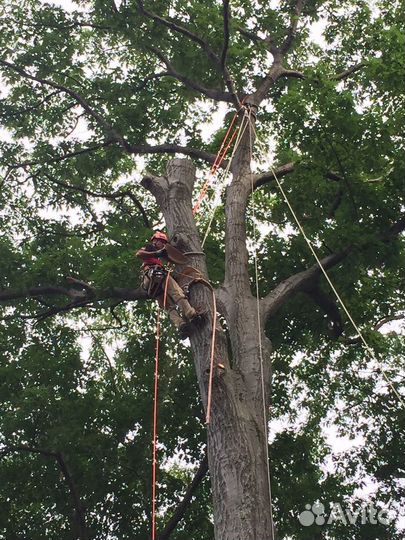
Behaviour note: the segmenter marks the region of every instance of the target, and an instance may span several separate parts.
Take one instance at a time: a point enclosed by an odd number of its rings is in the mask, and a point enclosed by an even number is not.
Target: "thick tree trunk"
[[[233,260],[229,266],[224,286],[217,292],[228,325],[232,351],[228,351],[225,333],[219,328],[216,333],[215,364],[225,364],[225,370],[214,369],[211,421],[207,429],[207,442],[209,466],[212,485],[215,529],[215,539],[220,540],[273,540],[271,506],[267,475],[267,458],[265,434],[267,403],[263,404],[259,348],[256,299],[251,295],[247,271],[242,275],[236,270],[247,263],[247,253],[242,252],[243,261]],[[195,170],[191,161],[184,159],[175,159],[168,164],[166,177],[145,177],[142,184],[153,193],[164,216],[172,242],[184,251],[201,252],[201,244],[192,212],[192,192],[195,179]],[[191,296],[192,304],[209,308],[208,321],[191,335],[191,345],[204,409],[207,403],[208,378],[212,323],[212,293],[206,286],[197,285],[192,287]],[[190,263],[208,277],[204,256],[197,255],[190,258]],[[264,352],[267,366],[270,352],[269,343],[264,339]],[[264,383],[267,390],[269,381],[269,369],[265,367]],[[246,188],[235,183],[235,190]],[[244,232],[244,225],[240,223],[240,231]],[[227,258],[233,258],[232,253],[228,253]],[[233,241],[237,243],[236,232]]]

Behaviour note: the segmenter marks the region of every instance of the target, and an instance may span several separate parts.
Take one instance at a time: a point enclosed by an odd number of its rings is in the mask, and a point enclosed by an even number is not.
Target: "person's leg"
[[[164,295],[161,293],[157,299],[160,307],[166,309],[167,312],[172,323],[173,323],[178,331],[182,325],[186,324],[186,322],[181,316],[178,312],[176,308],[176,304],[172,301],[170,297],[166,296],[166,301],[164,304]]]
[[[197,315],[196,310],[191,306],[186,297],[183,291],[176,281],[169,275],[168,277],[167,292],[168,295],[174,303],[178,305],[186,319],[191,320]]]
[[[175,326],[178,330],[184,325],[187,323],[183,319],[178,312],[175,307],[171,307],[171,308],[167,310],[171,321]]]

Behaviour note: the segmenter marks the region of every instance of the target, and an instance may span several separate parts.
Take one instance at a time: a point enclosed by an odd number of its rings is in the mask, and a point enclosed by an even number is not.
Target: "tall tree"
[[[359,471],[378,482],[375,501],[395,505],[400,501],[398,479],[403,473],[403,407],[401,395],[403,343],[395,333],[381,338],[380,327],[404,314],[403,283],[404,246],[403,41],[400,2],[311,1],[281,2],[212,2],[77,1],[68,9],[51,3],[5,0],[1,6],[0,67],[4,85],[0,115],[11,140],[2,141],[1,284],[3,361],[2,482],[10,491],[3,493],[2,532],[5,538],[146,538],[149,527],[150,399],[153,347],[153,320],[143,291],[136,285],[133,252],[144,242],[152,225],[163,219],[173,244],[190,253],[190,261],[214,286],[218,315],[214,361],[226,369],[214,369],[211,420],[205,432],[216,540],[273,539],[275,529],[279,537],[310,538],[345,534],[336,522],[327,529],[301,526],[297,518],[307,502],[344,500],[353,495]],[[201,509],[190,501],[205,473],[203,408],[207,406],[213,303],[208,287],[198,284],[191,288],[191,302],[209,308],[207,323],[192,333],[188,350],[167,327],[161,398],[162,454],[202,463],[183,503],[180,494],[191,473],[168,461],[162,473],[162,537],[191,538],[212,538],[207,482],[201,487]],[[212,215],[209,201],[194,216],[192,207],[203,172],[211,165],[234,112],[240,129],[229,164],[231,176],[205,246],[200,242]],[[280,179],[299,219],[331,278],[375,352],[375,358],[365,351],[325,280],[277,187]],[[327,450],[323,426],[333,421],[345,433],[363,437],[363,446],[327,473],[321,471]],[[394,522],[385,526],[352,524],[349,532],[361,538],[396,538]],[[208,141],[203,128],[221,110],[227,115]],[[80,352],[80,334],[90,338],[89,353]],[[274,524],[272,516],[271,483],[274,489]],[[185,361],[191,352],[195,373]],[[270,445],[268,449],[267,422],[271,419]],[[313,39],[317,27],[323,38]]]

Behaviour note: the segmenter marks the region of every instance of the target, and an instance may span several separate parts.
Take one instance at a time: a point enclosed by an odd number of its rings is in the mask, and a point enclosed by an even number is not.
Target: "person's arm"
[[[136,256],[142,259],[145,259],[149,257],[154,256],[158,257],[163,256],[167,253],[166,252],[165,247],[160,250],[156,250],[153,244],[147,244],[147,245],[140,249],[136,252]]]

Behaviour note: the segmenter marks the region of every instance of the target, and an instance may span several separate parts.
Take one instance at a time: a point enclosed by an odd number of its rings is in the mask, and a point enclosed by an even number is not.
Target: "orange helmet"
[[[168,238],[166,234],[164,232],[160,231],[155,231],[151,238],[151,241],[156,240],[161,240],[167,242],[168,242]]]

